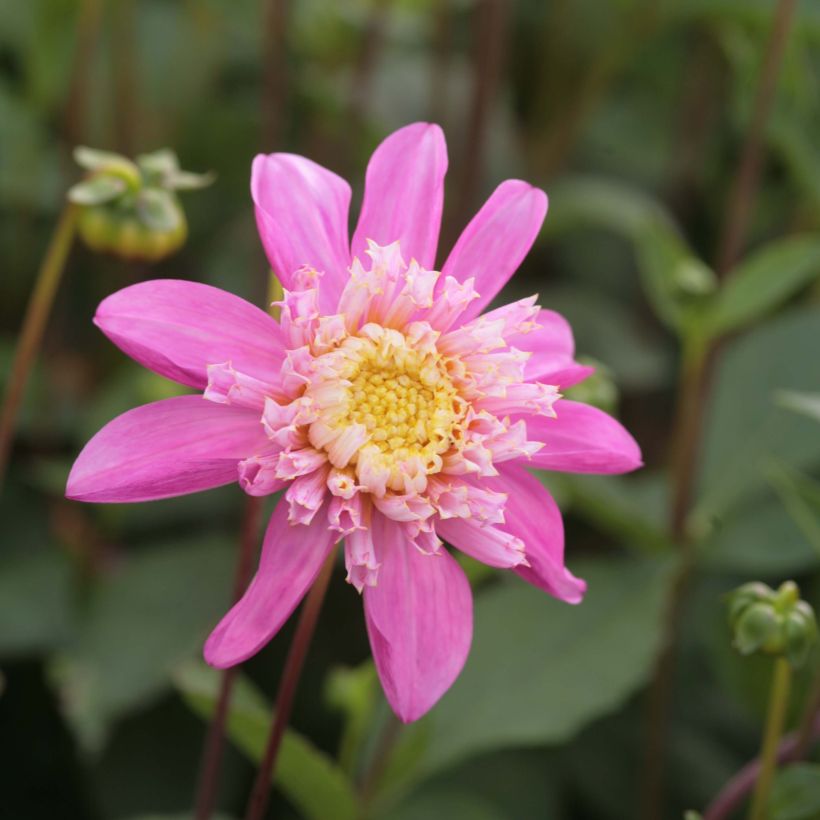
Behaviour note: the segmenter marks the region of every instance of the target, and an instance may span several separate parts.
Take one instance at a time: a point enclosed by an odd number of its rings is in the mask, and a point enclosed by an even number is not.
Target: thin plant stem
[[[785,658],[779,656],[775,664],[767,718],[760,758],[760,769],[756,782],[748,820],[766,820],[769,793],[777,766],[777,755],[789,700],[792,672],[791,666]]]
[[[742,768],[725,784],[703,813],[703,820],[728,820],[740,806],[752,790],[759,777],[762,764],[761,759],[757,757]],[[785,763],[798,759],[797,753],[800,740],[799,732],[793,732],[785,737],[780,743],[777,750],[777,764]],[[820,737],[820,717],[816,717],[809,727],[809,742],[814,744]]]
[[[100,37],[103,15],[103,0],[82,0],[79,6],[75,35],[75,43],[66,96],[66,103],[63,118],[63,135],[67,144],[72,145],[83,141],[86,115],[86,102],[92,97],[89,93],[89,83]]]
[[[820,668],[815,673],[801,722],[797,732],[797,742],[794,752],[794,759],[799,760],[805,757],[812,739],[814,728],[820,712]]]
[[[195,802],[195,820],[209,820],[214,810],[224,747],[225,729],[237,668],[233,667],[222,672],[216,708],[210,724],[203,751]],[[232,600],[237,602],[249,583],[263,506],[261,497],[247,497],[243,518],[238,559],[235,572]]]
[[[215,711],[210,724],[203,751],[195,801],[195,820],[208,820],[213,814],[224,748],[225,728],[237,669],[233,667],[223,671]],[[263,505],[261,497],[249,496],[246,501],[242,521],[238,558],[234,578],[232,601],[236,602],[243,594],[250,580],[256,543],[260,527]],[[273,318],[279,320],[280,307],[271,304],[281,299],[283,294],[281,282],[274,272],[270,270],[268,278],[266,306]]]
[[[709,391],[711,374],[719,351],[714,343],[705,344],[695,337],[685,344],[673,442],[672,491],[670,534],[680,547],[681,561],[671,588],[662,642],[649,692],[647,740],[641,800],[641,817],[645,820],[658,820],[662,815],[666,740],[682,614],[695,567],[695,546],[687,530],[687,520],[691,506],[702,431],[702,411]],[[757,145],[757,161],[750,163],[745,150],[737,169],[734,187],[743,191],[743,200],[736,196],[730,197],[720,248],[740,248],[745,240],[749,220],[759,187],[759,153],[784,51],[795,0],[779,0],[756,96],[755,114],[748,128],[747,145]],[[729,259],[731,264],[719,273],[729,274],[736,250],[731,254],[721,249],[720,259]]]
[[[400,736],[403,724],[390,712],[387,717],[383,726],[368,766],[361,780],[360,794],[363,805],[368,806],[374,797],[378,785],[388,766],[394,747]]]
[[[76,226],[77,212],[76,206],[67,203],[60,217],[38,273],[34,289],[25,314],[17,348],[8,379],[5,396],[0,414],[0,489],[3,484],[17,420],[27,384],[34,364],[73,242]]]
[[[306,656],[313,637],[335,561],[335,549],[328,556],[305,600],[285,664],[275,705],[272,724],[264,756],[258,771],[245,816],[247,820],[260,820],[265,814],[279,750],[290,716],[296,692]]]
[[[469,220],[481,175],[492,106],[497,94],[504,57],[505,37],[511,5],[507,0],[484,0],[476,7],[474,25],[475,37],[473,45],[472,63],[473,85],[467,125],[464,134],[461,163],[458,176],[458,186],[455,209],[452,214],[453,219],[447,226],[445,244],[450,244],[454,238],[452,229],[454,225],[464,225]]]
[[[288,49],[287,33],[290,10],[290,0],[262,0],[263,29],[262,82],[263,97],[262,104],[263,126],[262,132],[263,148],[270,151],[282,140],[289,93]]]
[[[779,0],[776,9],[755,99],[751,121],[748,127],[737,174],[732,187],[727,210],[728,217],[717,257],[716,269],[719,275],[727,273],[735,264],[744,244],[759,182],[763,156],[763,147],[765,131],[776,93],[779,74],[798,0]]]

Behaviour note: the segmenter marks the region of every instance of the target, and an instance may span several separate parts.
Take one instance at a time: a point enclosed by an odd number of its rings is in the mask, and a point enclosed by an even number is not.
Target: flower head
[[[481,314],[526,256],[548,209],[544,193],[515,179],[501,184],[468,226],[439,271],[434,269],[447,156],[442,133],[435,125],[420,123],[401,129],[382,143],[369,163],[362,214],[350,245],[346,231],[350,190],[343,180],[305,158],[283,154],[256,157],[251,186],[260,234],[272,266],[285,286],[279,322],[235,296],[204,285],[177,281],[146,282],[115,293],[101,304],[95,321],[114,342],[145,366],[205,393],[166,400],[131,411],[109,423],[83,450],[69,477],[68,496],[89,501],[138,501],[190,492],[236,481],[252,496],[284,491],[267,528],[259,570],[243,597],[220,622],[205,645],[206,660],[220,668],[241,662],[266,645],[297,605],[335,544],[343,539],[348,581],[363,594],[370,645],[387,698],[401,719],[414,720],[429,710],[454,681],[465,661],[472,636],[472,603],[468,580],[442,541],[494,567],[509,568],[534,585],[571,604],[581,601],[586,585],[564,568],[561,514],[544,486],[526,468],[608,473],[628,471],[640,465],[640,449],[615,420],[592,407],[563,399],[560,390],[584,379],[592,369],[574,362],[572,334],[565,320],[530,298]]]

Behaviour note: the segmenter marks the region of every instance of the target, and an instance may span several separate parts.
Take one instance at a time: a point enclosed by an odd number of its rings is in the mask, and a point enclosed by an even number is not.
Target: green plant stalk
[[[765,820],[770,789],[777,766],[777,753],[784,725],[790,690],[792,673],[791,666],[785,658],[779,657],[775,663],[768,712],[760,757],[761,767],[756,783],[748,820]]]
[[[67,203],[60,217],[38,273],[34,289],[27,308],[8,380],[0,417],[0,490],[4,480],[17,420],[28,380],[36,358],[59,284],[63,275],[67,259],[74,240],[78,212],[76,206]]]

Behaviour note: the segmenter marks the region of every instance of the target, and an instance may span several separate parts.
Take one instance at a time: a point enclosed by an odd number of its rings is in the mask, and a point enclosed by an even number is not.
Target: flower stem
[[[335,562],[335,549],[328,556],[305,600],[285,664],[274,709],[273,720],[264,757],[260,765],[245,815],[246,820],[261,820],[266,810],[277,758],[283,736],[288,723],[296,691],[304,663],[315,629]]]
[[[695,566],[695,545],[687,531],[687,519],[690,511],[702,428],[702,409],[708,396],[710,377],[717,355],[716,344],[695,337],[685,340],[675,428],[673,435],[672,495],[670,534],[680,547],[681,560],[670,592],[662,642],[649,692],[647,743],[643,778],[641,816],[645,820],[656,820],[662,816],[664,755],[681,618]],[[736,193],[730,197],[718,257],[718,274],[729,274],[747,234],[749,220],[759,187],[762,138],[770,110],[796,0],[779,0],[757,90],[753,117],[748,129],[744,151],[736,173],[733,189]]]
[[[761,765],[754,792],[748,820],[765,820],[770,789],[777,766],[777,757],[780,738],[782,734],[789,697],[792,673],[790,664],[785,658],[779,657],[775,663],[769,707],[760,758]]]
[[[224,746],[225,728],[237,668],[223,670],[215,712],[210,724],[203,751],[195,802],[194,820],[209,820],[213,812],[217,790]],[[262,498],[249,496],[246,502],[240,538],[239,554],[235,572],[232,600],[237,601],[245,591],[251,576],[252,564],[262,512]]]
[[[36,283],[28,305],[7,384],[6,393],[0,413],[0,489],[3,483],[17,419],[30,373],[37,355],[43,335],[72,244],[76,227],[77,211],[75,205],[67,204],[63,210],[38,273]]]
[[[762,760],[758,757],[748,763],[727,782],[703,813],[703,820],[728,820],[742,803],[757,781],[762,767]],[[799,733],[793,732],[785,737],[779,744],[776,755],[778,763],[784,763],[798,759]],[[820,717],[816,717],[809,727],[808,737],[809,743],[816,742],[820,735]]]

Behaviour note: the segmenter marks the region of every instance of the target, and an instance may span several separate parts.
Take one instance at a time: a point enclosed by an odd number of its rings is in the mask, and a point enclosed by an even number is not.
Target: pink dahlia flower
[[[521,263],[538,233],[547,209],[546,194],[517,179],[501,183],[462,234],[439,272],[435,268],[447,156],[443,134],[436,125],[416,123],[394,133],[378,147],[368,166],[363,207],[351,241],[348,237],[349,184],[300,155],[274,154],[255,158],[251,186],[259,232],[270,262],[285,287],[280,321],[234,295],[205,285],[182,281],[151,281],[127,288],[102,301],[94,321],[110,339],[134,359],[162,375],[204,392],[155,402],[116,417],[89,442],[71,470],[67,496],[90,502],[136,502],[199,491],[236,481],[252,496],[284,491],[267,528],[258,572],[241,598],[206,640],[205,657],[216,668],[242,663],[270,641],[306,593],[330,551],[343,539],[348,581],[363,595],[368,636],[385,695],[401,720],[413,721],[428,711],[451,685],[465,662],[472,636],[472,599],[465,575],[442,541],[493,567],[508,568],[561,601],[580,602],[586,585],[565,568],[562,519],[554,500],[527,468],[590,473],[621,473],[641,465],[640,448],[618,422],[593,407],[562,399],[559,390],[583,380],[591,370],[574,362],[571,330],[563,318],[527,299],[481,314]]]

